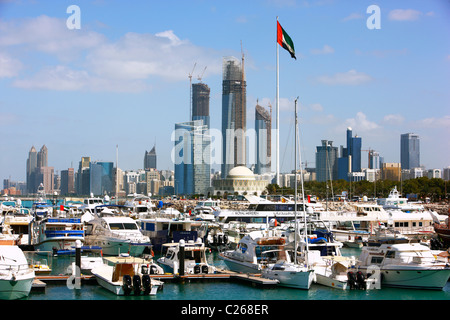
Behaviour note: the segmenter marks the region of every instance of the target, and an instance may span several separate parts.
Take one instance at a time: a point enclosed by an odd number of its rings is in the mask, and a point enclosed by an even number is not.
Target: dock
[[[239,273],[224,269],[218,269],[215,273],[207,274],[189,274],[185,275],[173,274],[151,275],[149,277],[165,282],[181,282],[181,283],[194,281],[221,280],[228,280],[244,282],[248,282],[254,285],[260,285],[264,287],[269,286],[276,286],[279,281],[264,278],[259,274],[249,274]],[[69,278],[74,276],[68,275],[41,275],[35,277],[32,286],[32,291],[45,291],[47,283],[66,283]],[[81,275],[80,279],[81,283],[96,283],[96,279],[94,275]]]

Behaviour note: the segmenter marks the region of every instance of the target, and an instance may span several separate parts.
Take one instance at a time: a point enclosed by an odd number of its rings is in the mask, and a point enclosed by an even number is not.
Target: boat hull
[[[33,277],[14,281],[11,279],[0,279],[0,300],[15,300],[27,297],[31,291],[32,283],[34,278],[34,274]]]
[[[381,269],[381,285],[388,287],[409,288],[416,289],[442,290],[449,280],[450,274],[450,269],[414,269],[410,270],[402,269]]]
[[[334,278],[318,273],[315,274],[316,278],[316,282],[321,285],[327,286],[333,288],[344,290],[348,290],[348,281],[346,280],[341,280]]]
[[[308,290],[310,287],[314,279],[314,271],[310,270],[304,271],[294,271],[272,270],[262,271],[262,277],[273,280],[277,280],[281,286],[299,289],[303,289]]]
[[[83,238],[81,237],[70,237],[72,238],[64,237],[55,237],[48,239],[38,243],[34,245],[36,251],[43,251],[54,252],[56,249],[56,252],[60,251],[69,252],[73,252],[74,255],[75,253],[76,241],[79,240],[83,242]]]
[[[219,254],[219,258],[223,260],[226,266],[232,271],[238,272],[241,273],[260,273],[261,271],[258,265],[252,264],[252,263],[235,260],[231,259],[227,257],[222,254]]]

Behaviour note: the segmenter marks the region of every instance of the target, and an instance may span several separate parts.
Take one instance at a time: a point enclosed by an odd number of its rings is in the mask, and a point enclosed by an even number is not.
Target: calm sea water
[[[80,290],[70,289],[63,283],[52,284],[48,283],[45,293],[32,291],[27,300],[153,300],[157,301],[178,300],[225,300],[229,301],[250,300],[332,300],[336,301],[379,300],[450,300],[450,281],[442,291],[418,290],[387,288],[363,291],[355,290],[339,290],[319,285],[313,284],[309,290],[302,290],[279,287],[272,287],[268,288],[234,280],[210,280],[200,281],[194,280],[186,283],[165,282],[163,290],[155,296],[117,296],[93,282],[89,283],[82,283]],[[64,274],[67,268],[75,258],[65,256],[53,258],[52,263],[53,274]],[[224,266],[223,262],[217,258],[217,253],[210,253],[209,262],[220,267]],[[358,256],[358,249],[350,249],[342,248],[343,254]]]

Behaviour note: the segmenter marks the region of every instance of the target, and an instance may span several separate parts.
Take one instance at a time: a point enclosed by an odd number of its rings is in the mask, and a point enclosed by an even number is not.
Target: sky
[[[90,1],[0,0],[0,180],[25,181],[28,152],[33,145],[38,151],[44,144],[48,149],[48,165],[54,167],[56,172],[72,167],[77,168],[81,157],[88,156],[94,161],[118,161],[121,170],[142,170],[144,154],[156,145],[159,170],[173,169],[172,151],[175,145],[171,138],[175,123],[189,121],[190,105],[189,74],[193,83],[202,81],[211,88],[210,107],[211,127],[221,130],[222,88],[222,59],[228,56],[240,58],[244,53],[247,88],[247,128],[254,128],[256,102],[267,108],[272,105],[275,124],[276,88],[276,18],[293,40],[297,59],[292,59],[287,51],[279,46],[280,138],[280,172],[294,169],[294,102],[297,97],[302,162],[309,167],[315,167],[315,151],[323,139],[332,140],[334,146],[345,145],[346,129],[351,126],[353,134],[362,138],[362,166],[367,168],[367,149],[378,151],[386,162],[400,162],[400,134],[415,133],[420,137],[420,163],[428,169],[450,167],[450,1],[389,0],[383,1],[367,0],[278,0],[224,1],[220,0],[124,1],[94,0]]]

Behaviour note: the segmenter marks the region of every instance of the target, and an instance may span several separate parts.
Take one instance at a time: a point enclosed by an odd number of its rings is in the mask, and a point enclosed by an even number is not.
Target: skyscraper
[[[349,181],[349,173],[354,172],[361,172],[361,151],[362,141],[361,137],[357,136],[353,137],[352,132],[352,128],[348,127],[346,134],[346,139],[347,147],[345,148],[341,147],[341,154],[338,160],[338,174],[337,179],[344,179]]]
[[[157,157],[155,147],[154,145],[150,152],[145,151],[144,160],[144,170],[155,169],[157,168]]]
[[[202,83],[196,83],[192,85],[192,117],[191,121],[198,120],[203,120],[203,123],[210,129],[210,116],[209,112],[210,92],[210,88],[206,84]]]
[[[401,169],[411,169],[415,168],[420,167],[420,142],[418,134],[408,133],[404,133],[406,134],[401,134],[400,150],[401,154]]]
[[[333,141],[322,140],[322,145],[316,147],[316,180],[319,182],[323,182],[337,179],[337,166],[338,152],[338,148],[332,146]]]
[[[208,129],[201,119],[193,121],[175,124],[175,146],[174,151],[175,161],[175,184],[174,186],[176,194],[185,195],[202,194],[207,195],[211,185],[210,164],[210,147],[211,139],[207,132]]]
[[[36,192],[37,189],[35,180],[35,178],[36,180],[35,171],[37,167],[37,152],[34,146],[30,149],[27,161],[26,175],[27,189],[28,193],[32,193]]]
[[[267,173],[271,171],[271,125],[272,115],[264,108],[257,103],[255,110],[255,120],[256,142],[256,158],[255,173],[260,174]]]
[[[222,156],[222,165],[221,172],[222,178],[225,178],[230,170],[236,166],[246,165],[246,85],[243,61],[239,64],[239,60],[233,57],[226,57],[223,61],[222,110],[222,143],[223,147]]]

